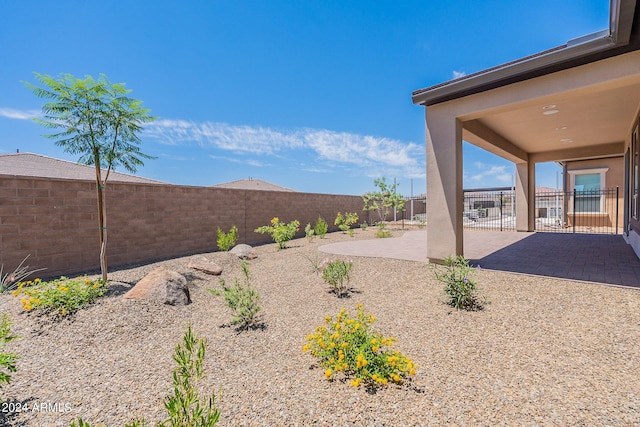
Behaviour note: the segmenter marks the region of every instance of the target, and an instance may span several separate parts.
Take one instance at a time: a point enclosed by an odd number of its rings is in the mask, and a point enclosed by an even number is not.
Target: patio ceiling
[[[620,156],[624,154],[625,142],[640,106],[640,50],[603,61],[598,64],[590,64],[488,91],[450,101],[441,105],[458,106],[456,115],[462,123],[464,140],[515,162],[536,162],[573,160],[586,158]]]
[[[622,154],[623,143],[629,132],[629,126],[633,122],[640,100],[640,81],[628,85],[611,88],[599,88],[587,93],[579,90],[546,97],[519,107],[487,114],[476,120],[527,153],[542,153],[561,150],[576,149],[599,145],[610,145],[613,151],[610,155]]]

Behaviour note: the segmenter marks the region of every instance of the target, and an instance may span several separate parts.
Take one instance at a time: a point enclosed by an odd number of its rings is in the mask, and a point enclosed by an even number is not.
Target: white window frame
[[[570,178],[570,190],[572,193],[575,188],[575,175],[593,174],[600,173],[600,190],[606,189],[606,174],[609,168],[590,168],[592,169],[568,170],[567,172]],[[600,208],[598,212],[576,212],[576,214],[606,214],[605,208],[606,206],[605,202],[605,198],[601,193],[600,198]],[[571,209],[569,213],[573,213],[573,202],[572,195],[569,206]]]

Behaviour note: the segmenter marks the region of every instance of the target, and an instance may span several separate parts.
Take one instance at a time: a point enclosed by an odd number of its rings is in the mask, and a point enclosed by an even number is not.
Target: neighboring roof
[[[240,180],[214,185],[211,187],[224,188],[236,189],[253,190],[274,191],[291,192],[295,192],[295,190],[283,187],[258,179],[252,178]]]
[[[428,106],[471,95],[514,83],[571,68],[640,49],[640,0],[610,0],[610,28],[606,30],[572,40],[564,45],[453,80],[412,92],[412,103]]]
[[[95,180],[95,168],[92,166],[84,165],[68,161],[31,153],[12,153],[10,154],[0,154],[0,174],[22,176],[84,180]],[[160,181],[117,172],[111,170],[109,177],[109,181],[138,183],[144,183],[167,184]]]

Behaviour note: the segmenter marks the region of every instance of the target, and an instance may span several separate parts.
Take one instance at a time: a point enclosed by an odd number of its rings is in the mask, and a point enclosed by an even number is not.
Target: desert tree
[[[135,173],[138,167],[143,165],[143,159],[153,159],[140,151],[142,125],[156,119],[149,115],[149,110],[142,107],[142,102],[127,96],[131,91],[122,83],[110,83],[106,76],[101,74],[97,80],[90,76],[81,79],[69,74],[62,74],[57,78],[46,75],[34,73],[41,86],[23,82],[37,96],[47,101],[42,108],[42,117],[34,119],[46,128],[55,129],[55,133],[45,135],[70,154],[80,155],[79,163],[95,166],[100,245],[100,263],[103,280],[107,280],[107,224],[105,200],[105,188],[111,171],[121,166],[129,172]]]
[[[388,185],[385,177],[374,179],[374,186],[378,189],[375,191],[368,192],[362,195],[364,206],[363,210],[368,211],[377,211],[381,222],[384,222],[389,212],[392,208],[402,211],[404,208],[405,202],[405,198],[401,195],[397,193],[397,187],[399,184],[395,183]]]

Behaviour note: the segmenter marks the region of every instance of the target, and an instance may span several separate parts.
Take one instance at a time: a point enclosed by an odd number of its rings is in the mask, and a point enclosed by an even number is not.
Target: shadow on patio
[[[640,261],[631,248],[620,235],[602,235],[476,231],[465,230],[464,235],[465,256],[475,264],[487,269],[587,281],[640,288]],[[427,231],[408,231],[400,238],[363,240],[350,242],[344,242],[321,246],[319,250],[326,253],[345,255],[402,259],[417,261],[426,261],[426,247]]]
[[[630,246],[618,235],[557,234],[553,233],[506,233],[501,239],[492,232],[465,232],[465,254],[475,264],[479,264],[482,268],[595,282],[636,287],[640,287],[640,261]],[[495,241],[518,236],[523,237],[500,248],[495,248]],[[485,242],[490,242],[494,245],[489,252],[484,248]]]

